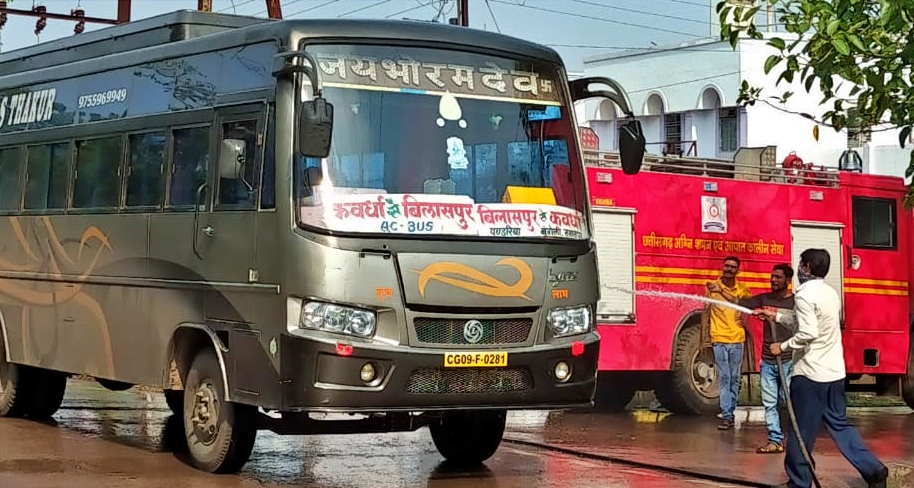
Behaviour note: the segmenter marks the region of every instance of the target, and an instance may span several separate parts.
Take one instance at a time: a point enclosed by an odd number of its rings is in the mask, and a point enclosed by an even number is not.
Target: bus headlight
[[[301,308],[300,327],[335,333],[351,335],[364,338],[371,338],[376,330],[376,315],[370,311],[331,304],[316,302],[308,302]]]
[[[590,308],[585,306],[583,307],[561,309],[554,309],[549,312],[549,323],[553,336],[557,338],[586,333],[591,331],[593,326]]]

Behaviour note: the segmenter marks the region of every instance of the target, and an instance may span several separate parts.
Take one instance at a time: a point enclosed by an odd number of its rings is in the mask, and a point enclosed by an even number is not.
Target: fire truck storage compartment
[[[634,294],[629,292],[635,288],[634,277],[634,210],[617,208],[609,209],[593,208],[593,237],[596,244],[597,258],[599,266],[600,292],[600,300],[597,305],[596,317],[597,323],[633,323],[635,308]]]
[[[817,222],[805,222],[791,221],[792,255],[792,266],[796,267],[799,263],[800,255],[804,250],[811,248],[825,249],[829,253],[831,262],[828,274],[824,281],[832,286],[838,293],[844,305],[844,254],[842,242],[842,232],[844,225],[839,223]],[[793,281],[794,290],[799,284],[798,277],[795,273]]]

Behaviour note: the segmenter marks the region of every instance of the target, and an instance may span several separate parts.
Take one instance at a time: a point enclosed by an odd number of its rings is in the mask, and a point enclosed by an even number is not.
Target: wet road
[[[724,485],[542,450],[505,443],[483,469],[458,471],[443,465],[426,429],[404,434],[328,436],[280,436],[261,430],[251,459],[239,475],[208,475],[195,470],[182,462],[180,450],[173,448],[182,440],[179,426],[159,393],[148,393],[134,389],[124,392],[109,392],[93,382],[70,380],[64,406],[49,425],[15,419],[0,419],[0,487],[41,488],[64,486],[71,488],[137,488],[284,487],[430,487],[445,488],[474,487],[525,488],[552,487],[695,487]]]

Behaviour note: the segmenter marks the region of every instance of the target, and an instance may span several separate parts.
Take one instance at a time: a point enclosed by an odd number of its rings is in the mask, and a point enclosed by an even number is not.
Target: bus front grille
[[[414,327],[419,342],[427,344],[456,345],[488,345],[519,344],[527,342],[533,322],[531,318],[490,319],[484,319],[476,321],[470,321],[466,319],[458,319],[423,317],[419,317],[414,320]],[[471,326],[467,324],[471,322],[477,322]]]
[[[411,394],[463,394],[486,393],[505,393],[529,390],[533,388],[533,380],[529,369],[522,367],[510,367],[508,368],[481,368],[477,369],[467,368],[454,369],[436,368],[423,368],[413,371],[407,381],[405,392]]]

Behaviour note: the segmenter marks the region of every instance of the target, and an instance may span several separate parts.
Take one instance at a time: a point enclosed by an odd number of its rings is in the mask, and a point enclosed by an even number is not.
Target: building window
[[[897,250],[897,217],[896,201],[892,199],[854,196],[852,200],[854,244],[854,248],[863,248],[885,250]]]
[[[738,148],[739,133],[737,119],[737,109],[734,107],[729,107],[725,108],[721,108],[719,112],[719,151],[727,153],[730,152],[735,152]]]
[[[666,144],[663,154],[677,154],[681,155],[682,151],[682,114],[676,113],[672,114],[665,114],[664,119],[665,138]]]
[[[857,110],[856,108],[850,108],[847,112],[847,144],[848,148],[858,148],[871,141],[871,133],[867,130],[860,130],[862,129]]]

